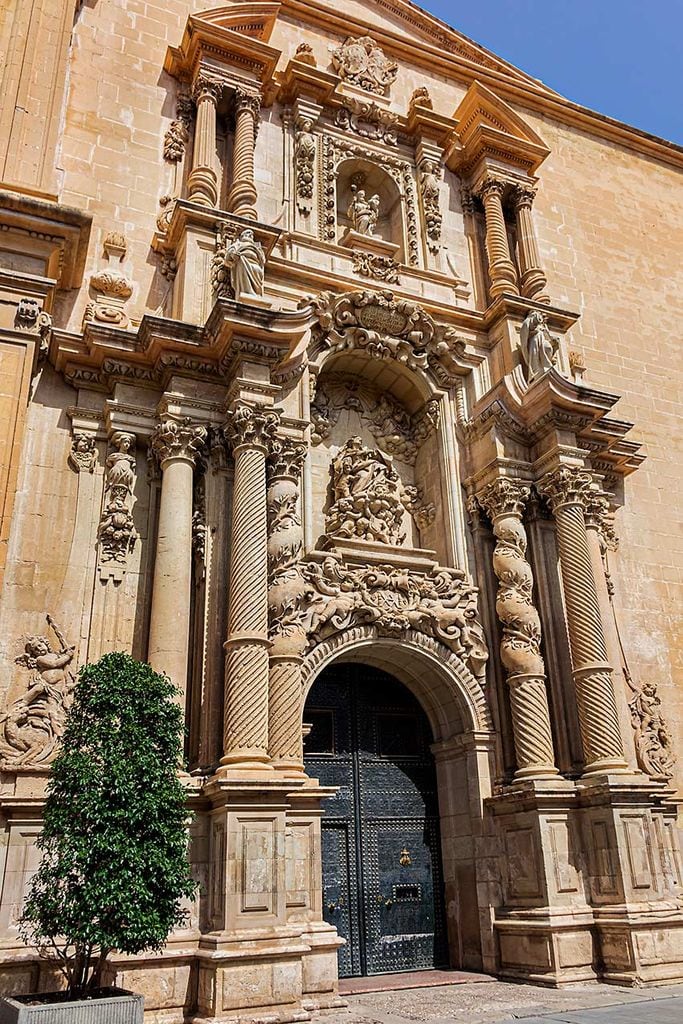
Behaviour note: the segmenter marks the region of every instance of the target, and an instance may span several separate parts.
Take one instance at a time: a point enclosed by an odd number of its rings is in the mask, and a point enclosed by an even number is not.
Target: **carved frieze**
[[[276,575],[271,585],[269,596],[272,638],[303,636],[310,645],[357,625],[372,625],[380,636],[399,638],[413,630],[439,640],[462,659],[476,678],[483,682],[488,652],[477,609],[477,593],[461,571],[438,567],[428,574],[390,566],[344,565],[331,555],[319,563],[299,563]]]
[[[353,266],[354,272],[362,276],[372,278],[390,284],[400,284],[400,279],[399,275],[400,263],[391,257],[355,250],[353,250]]]
[[[315,446],[329,436],[343,410],[354,410],[368,427],[383,450],[409,464],[414,464],[419,448],[438,426],[439,404],[436,399],[429,400],[419,411],[412,415],[387,392],[378,390],[367,381],[338,374],[328,374],[320,381],[311,404],[312,442]]]
[[[58,642],[58,648],[54,649],[50,637],[42,635],[27,636],[24,640],[24,651],[15,661],[28,671],[27,689],[0,717],[0,768],[4,771],[26,771],[47,768],[56,755],[64,730],[67,712],[72,700],[75,677],[71,668],[75,653],[75,645],[69,644],[60,628],[48,613],[46,619]]]
[[[332,51],[332,65],[342,80],[379,95],[384,95],[398,75],[398,64],[388,59],[377,43],[369,36],[362,37],[348,37],[343,44]]]
[[[129,555],[134,546],[137,535],[132,514],[135,480],[135,435],[123,432],[115,432],[111,439],[111,451],[106,460],[105,469],[105,487],[103,508],[98,529],[99,552],[98,567],[100,577],[120,580],[125,572]]]

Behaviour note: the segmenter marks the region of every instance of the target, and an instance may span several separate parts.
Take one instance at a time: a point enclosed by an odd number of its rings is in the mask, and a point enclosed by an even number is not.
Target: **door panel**
[[[429,745],[431,737],[428,722],[417,701],[398,681],[384,673],[364,666],[340,665],[323,672],[311,690],[303,719],[312,726],[304,748],[308,774],[340,789],[327,803],[322,825],[324,919],[334,924],[348,943],[339,952],[339,976],[431,968],[443,964],[446,958],[435,768]]]

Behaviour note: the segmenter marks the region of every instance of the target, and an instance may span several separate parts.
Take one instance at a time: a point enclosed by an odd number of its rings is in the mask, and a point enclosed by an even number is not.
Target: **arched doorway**
[[[339,973],[342,977],[441,967],[448,959],[446,938],[435,763],[430,748],[432,737],[429,721],[415,697],[392,675],[364,664],[334,663],[324,670],[312,685],[305,707],[304,721],[310,728],[304,745],[306,771],[325,785],[339,787],[336,795],[327,801],[322,827],[323,916],[334,925],[347,944],[339,950]]]

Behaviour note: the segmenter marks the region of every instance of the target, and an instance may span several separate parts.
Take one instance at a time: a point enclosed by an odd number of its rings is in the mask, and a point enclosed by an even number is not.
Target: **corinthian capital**
[[[590,474],[580,468],[562,465],[545,475],[537,484],[538,491],[548,499],[554,513],[559,508],[566,505],[576,505],[585,506],[589,499],[592,486],[592,479]]]
[[[195,80],[193,88],[193,98],[196,104],[203,99],[211,99],[215,105],[218,103],[224,88],[223,82],[204,73],[200,73]]]
[[[275,438],[271,444],[268,465],[268,471],[271,478],[287,478],[297,481],[300,477],[307,449],[305,444],[289,438]]]
[[[502,198],[504,192],[506,187],[506,182],[499,178],[489,175],[483,181],[478,190],[478,194],[483,199],[490,195],[496,195]]]
[[[277,413],[260,407],[243,404],[238,406],[226,417],[225,436],[227,442],[233,450],[243,446],[263,448],[267,453],[271,447],[273,439],[279,423],[279,417]]]
[[[530,488],[513,479],[499,477],[487,485],[478,497],[478,501],[491,520],[501,516],[513,516],[521,519],[525,505],[530,495]]]
[[[235,111],[237,115],[244,110],[248,110],[256,121],[260,115],[261,103],[261,96],[258,94],[239,87],[235,89]]]
[[[163,470],[164,463],[172,459],[184,459],[194,463],[204,446],[207,436],[206,428],[195,424],[188,416],[180,420],[172,419],[167,419],[160,422],[153,433],[150,440],[151,446]]]
[[[537,192],[536,188],[528,184],[518,184],[514,186],[512,193],[512,199],[515,210],[526,208],[531,209]]]

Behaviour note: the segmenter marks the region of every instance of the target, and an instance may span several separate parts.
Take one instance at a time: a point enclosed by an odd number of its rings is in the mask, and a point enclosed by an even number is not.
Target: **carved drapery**
[[[283,597],[278,581],[285,578],[300,556],[303,542],[299,509],[299,482],[306,452],[306,444],[286,438],[276,438],[272,444],[267,465],[268,477],[268,513],[269,529],[268,552],[270,577],[269,590],[269,607],[277,606]],[[303,645],[296,637],[280,636],[273,639],[269,657],[268,734],[268,749],[274,769],[295,775],[303,773],[303,755],[301,721],[301,672]]]
[[[180,701],[184,708],[188,665],[191,593],[193,510],[193,478],[195,464],[204,446],[207,435],[206,428],[197,425],[188,417],[180,419],[164,419],[157,426],[151,438],[151,449],[159,464],[162,473],[148,645],[148,659],[153,668],[168,675],[181,693]]]
[[[255,206],[258,196],[255,182],[254,167],[255,142],[259,124],[261,96],[238,87],[235,91],[235,131],[233,153],[233,167],[231,188],[228,198],[228,210],[238,216],[255,221],[258,217]]]
[[[478,191],[484,205],[486,225],[486,246],[488,261],[490,284],[490,292],[493,298],[504,293],[518,294],[517,275],[510,253],[502,201],[503,194],[505,190],[505,183],[494,177],[487,177]]]
[[[499,583],[495,609],[502,625],[501,660],[507,672],[517,764],[516,777],[542,777],[556,774],[544,663],[541,653],[541,627],[539,614],[533,603],[533,574],[526,556],[527,538],[522,519],[525,504],[529,497],[530,489],[510,479],[499,478],[488,485],[477,499],[491,520],[496,543],[493,555],[493,568]]]
[[[512,192],[512,201],[518,229],[518,245],[521,275],[520,288],[522,295],[540,302],[550,302],[547,292],[547,278],[541,267],[539,251],[533,220],[532,207],[537,191],[530,185],[516,185]]]
[[[135,458],[136,437],[131,434],[118,431],[111,436],[111,450],[106,460],[104,500],[98,531],[98,570],[101,578],[110,578],[120,581],[126,570],[128,557],[133,548],[137,536],[132,515],[134,501],[135,471],[136,467]]]
[[[194,98],[196,105],[195,133],[192,169],[188,179],[188,199],[203,206],[216,207],[218,199],[218,177],[216,167],[216,109],[224,87],[223,83],[205,74],[199,74],[194,86]]]
[[[231,554],[225,668],[226,692],[224,726],[224,751],[221,763],[224,767],[263,768],[268,762],[268,678],[269,674],[268,637],[268,546],[266,458],[278,424],[278,417],[273,411],[241,403],[228,416],[225,431],[226,440],[232,449],[234,465],[233,506],[231,529]]]
[[[548,473],[537,486],[550,502],[555,518],[573,672],[584,754],[586,774],[626,768],[620,727],[598,598],[586,530],[584,507],[591,493],[592,481],[590,474],[573,467],[563,465]]]

